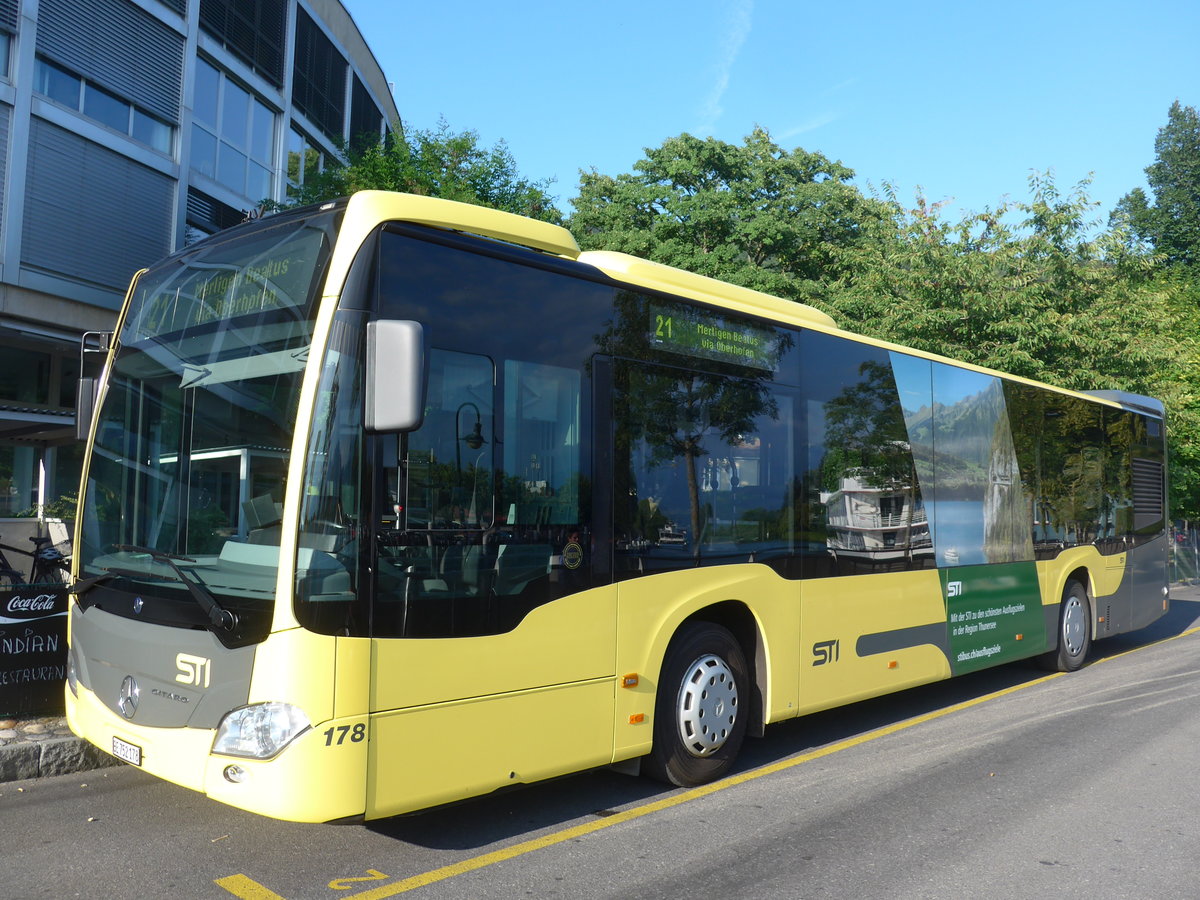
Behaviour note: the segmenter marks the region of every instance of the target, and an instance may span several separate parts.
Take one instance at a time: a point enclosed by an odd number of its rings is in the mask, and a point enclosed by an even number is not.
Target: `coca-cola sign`
[[[14,594],[4,599],[0,594],[0,623],[12,623],[66,614],[66,599],[65,592],[44,593]]]
[[[0,587],[0,718],[10,715],[44,715],[61,713],[66,661],[66,625],[67,589],[39,589],[18,585],[11,588]]]

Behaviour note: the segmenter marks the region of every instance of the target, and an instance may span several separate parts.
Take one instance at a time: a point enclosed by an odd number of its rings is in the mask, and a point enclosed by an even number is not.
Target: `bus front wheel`
[[[655,705],[653,748],[646,762],[648,774],[672,785],[687,787],[706,783],[724,775],[733,764],[745,735],[748,713],[748,669],[742,649],[731,633],[723,627],[707,622],[687,623],[672,639],[661,670]]]
[[[1066,672],[1075,671],[1082,666],[1090,650],[1091,638],[1091,612],[1086,590],[1079,582],[1071,581],[1066,586],[1060,608],[1057,649],[1044,654],[1039,660],[1043,667],[1052,671]]]

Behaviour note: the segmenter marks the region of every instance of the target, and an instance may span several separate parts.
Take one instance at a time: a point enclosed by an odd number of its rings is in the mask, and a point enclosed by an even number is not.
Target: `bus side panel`
[[[370,712],[374,713],[426,706],[614,676],[616,587],[608,586],[568,596],[532,610],[513,631],[497,635],[435,639],[403,638],[377,638],[372,641]]]
[[[1100,620],[1107,600],[1108,606],[1121,601],[1128,554],[1103,555],[1093,546],[1081,546],[1065,550],[1053,559],[1037,561],[1036,565],[1041,588],[1047,633],[1046,649],[1057,649],[1059,609],[1068,578],[1074,573],[1083,572],[1087,590],[1092,601],[1092,637],[1104,637],[1106,624]]]
[[[763,689],[763,710],[766,723],[796,716],[797,662],[793,648],[799,628],[800,583],[782,578],[766,566],[752,565],[703,567],[632,579],[619,583],[615,760],[627,759],[650,752],[652,740],[652,722],[660,668],[669,643],[683,621],[700,610],[730,601],[747,606],[757,623],[765,672],[755,673]],[[636,683],[625,684],[625,676],[636,676]],[[748,648],[747,659],[754,662],[754,648]]]
[[[367,795],[368,817],[386,816],[483,793],[505,786],[606,764],[612,761],[616,587],[608,586],[573,595],[535,609],[511,632],[492,636],[437,639],[376,639],[371,642],[371,735],[368,758]]]
[[[804,581],[802,626],[799,635],[799,710],[804,714],[950,677],[951,669],[948,654],[946,612],[938,570],[929,570],[818,579]]]
[[[588,683],[557,686],[422,708],[382,713],[372,716],[369,764],[367,819],[393,815],[486,793],[505,786],[522,784],[606,764],[611,761],[613,683],[611,678]]]
[[[1169,576],[1169,552],[1170,538],[1164,534],[1147,543],[1131,549],[1127,554],[1129,561],[1129,576],[1131,580],[1131,630],[1142,628],[1161,617],[1168,610]]]

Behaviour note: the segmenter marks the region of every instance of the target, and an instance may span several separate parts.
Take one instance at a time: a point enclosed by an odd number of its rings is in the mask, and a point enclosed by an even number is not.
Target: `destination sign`
[[[778,360],[778,339],[773,329],[736,318],[724,316],[715,311],[674,304],[652,303],[650,309],[653,343],[664,350],[690,357],[698,357],[750,367],[770,372],[775,370]]]

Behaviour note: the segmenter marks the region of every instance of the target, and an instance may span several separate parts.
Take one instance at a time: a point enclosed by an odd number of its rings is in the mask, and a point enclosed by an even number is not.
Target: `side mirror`
[[[82,377],[78,379],[77,386],[75,410],[75,433],[77,440],[86,441],[88,436],[92,420],[94,416],[98,389],[98,379],[93,377]]]
[[[421,323],[405,320],[379,320],[367,324],[365,405],[364,427],[369,432],[402,432],[416,430],[423,422],[426,388],[426,354],[424,331]]]

